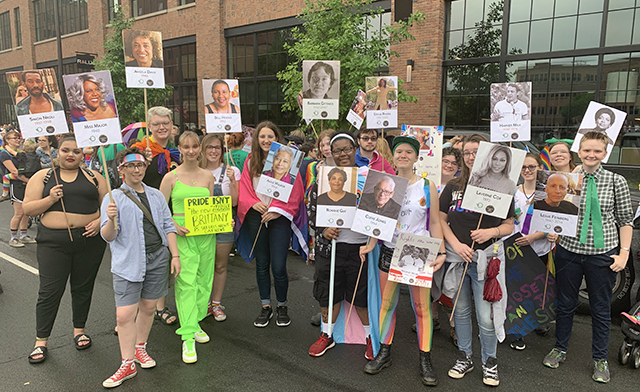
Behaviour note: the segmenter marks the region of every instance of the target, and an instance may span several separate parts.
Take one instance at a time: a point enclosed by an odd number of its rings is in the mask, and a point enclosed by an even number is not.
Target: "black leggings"
[[[69,275],[71,288],[73,319],[74,328],[84,328],[88,316],[95,279],[101,263],[106,244],[99,234],[93,237],[83,237],[84,227],[71,229],[73,241],[70,241],[68,229],[49,229],[40,223],[38,227],[37,242],[37,256],[39,267],[40,289],[36,309],[36,323],[37,337],[46,339],[50,336],[57,314],[61,299],[64,293]]]

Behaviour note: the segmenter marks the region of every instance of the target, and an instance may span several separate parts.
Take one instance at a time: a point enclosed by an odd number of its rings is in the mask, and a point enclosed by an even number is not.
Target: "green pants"
[[[175,287],[175,296],[180,325],[176,333],[182,336],[183,341],[194,337],[194,333],[200,330],[198,322],[206,317],[208,304],[211,293],[214,273],[216,237],[212,235],[200,235],[198,236],[177,236],[177,242],[181,263],[181,270],[176,280]]]

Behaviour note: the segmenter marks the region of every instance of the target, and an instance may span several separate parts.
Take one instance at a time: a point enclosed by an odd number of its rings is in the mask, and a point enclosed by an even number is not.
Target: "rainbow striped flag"
[[[543,162],[543,166],[545,170],[551,170],[550,156],[549,151],[549,147],[548,145],[541,151],[540,156]]]

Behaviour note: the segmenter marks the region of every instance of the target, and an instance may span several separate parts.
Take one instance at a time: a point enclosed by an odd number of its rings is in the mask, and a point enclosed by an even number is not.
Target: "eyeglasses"
[[[353,152],[355,148],[351,147],[346,147],[342,149],[332,150],[331,152],[333,155],[338,156],[342,154],[344,152],[345,154],[349,154]]]
[[[442,163],[444,166],[448,166],[449,165],[457,167],[459,166],[457,162],[455,161],[451,161],[444,159],[443,158]]]
[[[123,165],[126,169],[133,170],[137,170],[135,169],[141,170],[145,168],[146,166],[146,164],[142,162],[139,162],[135,163],[128,163]]]
[[[365,142],[370,142],[368,141],[376,142],[378,138],[379,137],[370,137],[364,136],[359,138]]]
[[[18,140],[21,138],[17,137],[7,137],[6,140]]]
[[[379,192],[384,196],[392,196],[394,192],[395,191],[389,191],[383,190],[379,188],[375,188],[375,190]]]
[[[162,122],[150,123],[149,125],[153,127],[165,127],[165,128],[170,126],[171,122],[172,121],[165,121],[167,122]]]
[[[521,171],[523,172],[529,170],[527,171],[534,172],[536,170],[537,166],[535,165],[529,165],[527,166],[522,166],[522,167]]]
[[[477,154],[477,151],[472,151],[474,152],[464,152],[463,155],[465,158],[471,157],[474,157],[475,158]]]
[[[217,145],[215,146],[209,145],[204,149],[209,150],[222,150],[222,146],[217,146]]]

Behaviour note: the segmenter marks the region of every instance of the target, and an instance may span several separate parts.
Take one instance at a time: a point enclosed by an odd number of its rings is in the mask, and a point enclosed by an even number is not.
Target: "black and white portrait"
[[[524,120],[529,120],[531,117],[531,90],[530,83],[526,82],[519,83],[496,83],[491,85],[491,121],[509,124],[518,123]]]
[[[339,99],[340,91],[339,92],[340,78],[340,61],[303,61],[303,86],[302,99]]]

